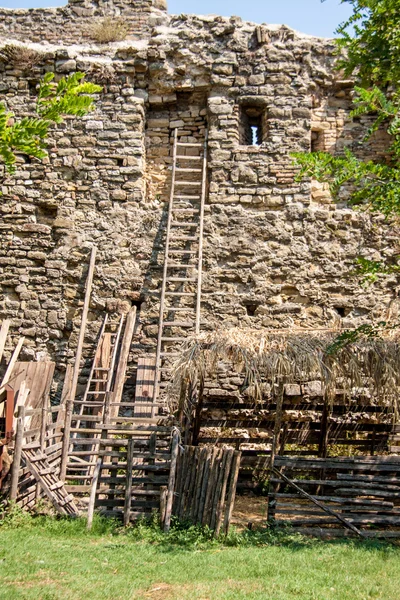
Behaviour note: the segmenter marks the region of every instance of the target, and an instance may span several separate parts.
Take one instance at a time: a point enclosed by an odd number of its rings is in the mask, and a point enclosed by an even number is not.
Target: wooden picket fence
[[[218,535],[222,529],[226,534],[228,531],[235,501],[236,487],[240,464],[241,453],[232,449],[186,446],[179,449],[177,465],[177,471],[174,489],[174,498],[172,514],[182,520],[209,527]]]

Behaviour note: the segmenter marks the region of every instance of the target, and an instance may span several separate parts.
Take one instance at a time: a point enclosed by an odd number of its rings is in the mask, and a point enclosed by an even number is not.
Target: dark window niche
[[[312,130],[311,133],[311,152],[321,152],[325,151],[325,148],[323,132],[320,130]]]
[[[265,140],[267,135],[267,131],[265,109],[257,106],[247,105],[248,104],[240,106],[239,121],[239,141],[240,145],[255,146],[260,146]]]
[[[247,310],[247,315],[253,317],[255,316],[255,313],[259,305],[259,304],[250,302],[245,304],[246,312]]]

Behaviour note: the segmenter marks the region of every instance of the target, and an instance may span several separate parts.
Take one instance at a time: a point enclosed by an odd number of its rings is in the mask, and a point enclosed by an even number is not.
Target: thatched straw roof
[[[382,406],[390,406],[397,410],[397,398],[400,387],[400,344],[394,336],[385,338],[359,334],[352,339],[351,333],[343,344],[336,344],[338,331],[328,330],[272,331],[236,328],[220,329],[209,333],[205,333],[186,341],[174,366],[169,395],[176,398],[180,390],[189,383],[202,378],[213,377],[217,372],[220,361],[230,363],[234,369],[244,375],[246,386],[252,389],[255,400],[261,397],[262,383],[267,381],[273,383],[293,383],[320,380],[324,386],[328,398],[339,388],[351,394],[354,388],[369,388],[370,392]]]

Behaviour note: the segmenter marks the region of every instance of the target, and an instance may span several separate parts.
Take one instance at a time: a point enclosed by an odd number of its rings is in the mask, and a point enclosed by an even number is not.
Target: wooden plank
[[[85,296],[81,322],[76,353],[72,382],[69,396],[66,402],[66,406],[64,430],[64,441],[60,471],[60,478],[64,481],[66,473],[66,467],[68,459],[68,454],[72,412],[73,402],[75,398],[80,370],[80,364],[86,327],[87,318],[89,307],[93,279],[95,264],[96,252],[97,250],[95,246],[91,248],[91,254],[88,274],[86,284]]]
[[[6,319],[2,321],[0,332],[0,363],[1,363],[5,346],[6,341],[11,321]]]
[[[237,481],[239,472],[241,456],[241,451],[235,451],[233,457],[230,480],[227,497],[223,528],[225,535],[228,533],[233,511],[236,493]]]
[[[17,499],[18,491],[18,486],[19,472],[21,463],[22,453],[23,438],[25,419],[25,407],[21,405],[18,409],[15,442],[13,460],[11,472],[10,495],[10,500],[14,501]]]
[[[7,367],[6,371],[0,384],[0,394],[2,393],[5,386],[7,384],[11,377],[12,372],[16,363],[25,338],[21,337],[18,342],[16,347],[14,350]]]
[[[125,382],[126,372],[130,349],[135,328],[137,307],[133,307],[130,311],[127,316],[124,333],[121,345],[118,366],[116,372],[114,389],[112,397],[112,407],[110,411],[110,418],[114,417],[118,415],[118,405],[121,401]]]
[[[90,495],[88,507],[87,528],[89,531],[92,527],[93,522],[94,512],[96,497],[98,483],[102,465],[102,458],[98,458],[95,469],[93,474],[92,481],[90,488]]]
[[[124,511],[124,515],[123,519],[125,528],[129,524],[130,520],[130,516],[132,497],[132,489],[133,469],[132,471],[134,456],[134,440],[130,439],[128,443],[127,458],[126,481],[125,496]]]
[[[233,458],[234,452],[233,448],[225,450],[226,455],[226,459],[222,482],[222,486],[220,492],[219,502],[218,502],[216,514],[215,535],[217,536],[219,535],[222,524],[224,513],[223,508],[224,510],[226,492],[227,484],[231,469]]]
[[[150,419],[153,415],[153,411],[152,408],[154,400],[155,379],[156,369],[156,356],[152,355],[138,358],[137,376],[136,380],[134,414],[137,415],[149,415]],[[141,402],[147,402],[147,407],[140,404]]]
[[[170,528],[171,518],[173,499],[175,489],[176,469],[177,464],[178,450],[180,438],[180,434],[178,430],[175,430],[173,434],[171,452],[171,462],[168,486],[167,500],[166,504],[164,524],[164,532],[169,532]]]

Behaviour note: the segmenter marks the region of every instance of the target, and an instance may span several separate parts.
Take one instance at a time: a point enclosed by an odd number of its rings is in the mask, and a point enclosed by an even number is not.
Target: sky
[[[303,33],[324,37],[332,37],[336,27],[352,13],[350,3],[341,4],[340,0],[327,0],[323,3],[319,0],[249,0],[245,2],[241,0],[167,0],[169,13],[174,14],[186,13],[199,14],[216,14],[224,16],[236,15],[241,17],[245,20],[253,21],[259,23],[279,24],[283,23]],[[19,8],[57,6],[65,5],[68,0],[0,0],[0,7]]]

